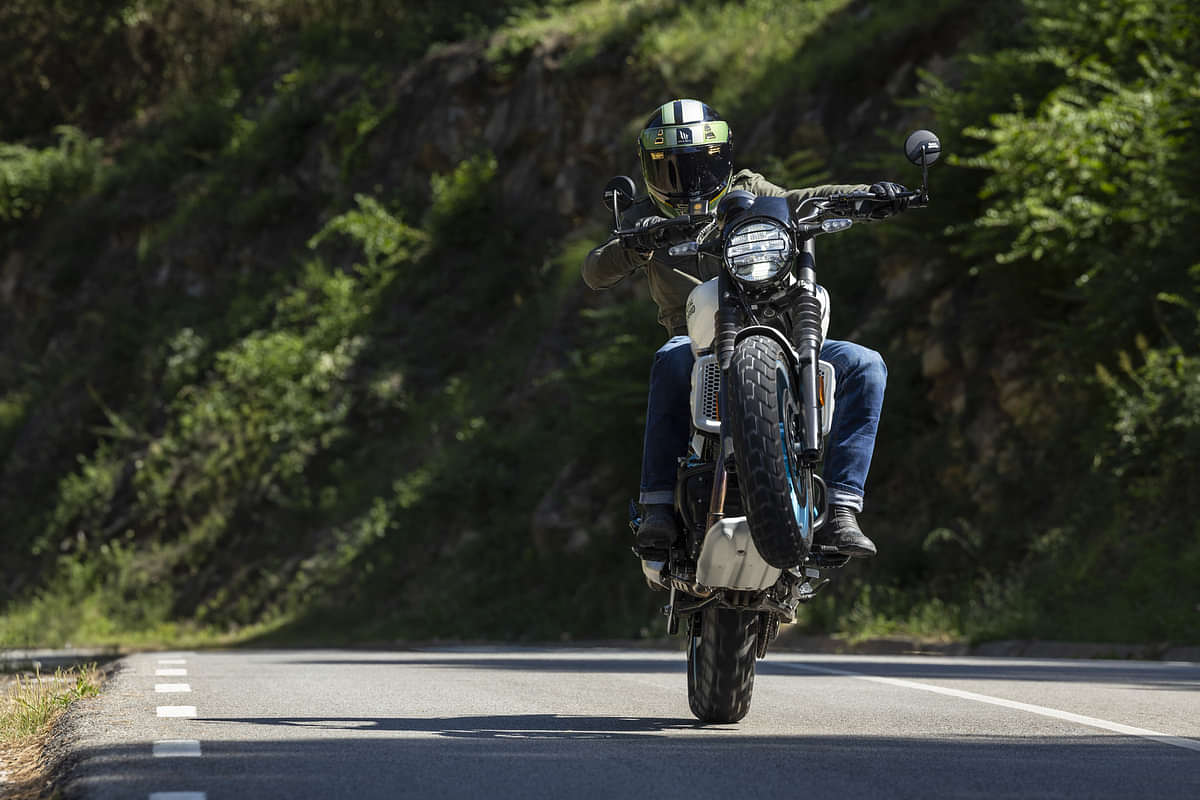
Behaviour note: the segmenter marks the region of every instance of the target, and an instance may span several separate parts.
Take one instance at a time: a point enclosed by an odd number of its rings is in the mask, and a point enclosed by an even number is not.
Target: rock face
[[[562,40],[537,46],[517,68],[501,70],[487,59],[487,42],[462,43],[441,49],[396,78],[391,90],[398,112],[372,141],[372,163],[383,165],[384,184],[406,186],[419,194],[428,191],[427,174],[448,172],[461,161],[486,150],[495,155],[499,163],[501,201],[504,208],[536,211],[560,233],[569,225],[585,219],[600,220],[599,192],[614,170],[627,164],[634,145],[625,124],[654,103],[621,78],[619,66],[604,57],[566,76],[558,64],[571,46]]]

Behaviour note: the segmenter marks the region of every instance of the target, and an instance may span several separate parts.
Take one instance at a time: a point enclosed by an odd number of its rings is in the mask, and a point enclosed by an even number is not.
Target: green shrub
[[[81,131],[68,125],[55,128],[59,138],[58,146],[39,150],[22,145],[0,143],[0,225],[36,220],[49,208],[93,187],[100,173],[102,142],[98,139],[90,139]]]
[[[827,23],[827,19],[849,5],[849,0],[812,0],[808,3],[789,0],[750,0],[746,2],[710,2],[684,4],[676,17],[647,26],[637,45],[637,60],[657,72],[666,84],[687,95],[707,94],[706,100],[718,109],[733,109],[745,105],[748,95],[761,95],[762,84],[785,64],[804,54],[809,37]]]
[[[435,237],[440,236],[451,241],[467,244],[481,241],[483,237],[495,231],[488,212],[495,206],[495,198],[489,194],[493,190],[492,183],[497,174],[498,162],[492,154],[483,154],[463,161],[449,174],[435,174],[431,179],[432,199],[427,215],[426,226]]]

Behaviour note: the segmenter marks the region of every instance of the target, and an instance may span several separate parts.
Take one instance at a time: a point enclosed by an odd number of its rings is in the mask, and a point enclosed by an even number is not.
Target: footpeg
[[[657,590],[667,590],[667,587],[663,581],[662,574],[667,562],[663,560],[658,560],[642,559],[641,562],[643,573],[650,588]]]
[[[810,551],[805,563],[821,568],[839,568],[845,566],[852,557],[839,553],[837,546],[825,545],[814,545]]]

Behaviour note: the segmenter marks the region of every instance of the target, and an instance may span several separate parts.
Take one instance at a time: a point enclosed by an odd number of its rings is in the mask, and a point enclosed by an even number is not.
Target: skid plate
[[[723,518],[710,528],[706,534],[697,563],[697,582],[707,587],[740,590],[760,590],[775,585],[782,570],[769,565],[758,552],[753,542],[745,516]]]

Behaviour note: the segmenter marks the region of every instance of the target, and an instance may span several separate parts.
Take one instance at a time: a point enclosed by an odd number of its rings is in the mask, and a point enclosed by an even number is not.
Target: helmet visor
[[[641,152],[643,172],[649,190],[675,203],[711,199],[726,187],[732,173],[731,145],[727,143],[667,150]]]

